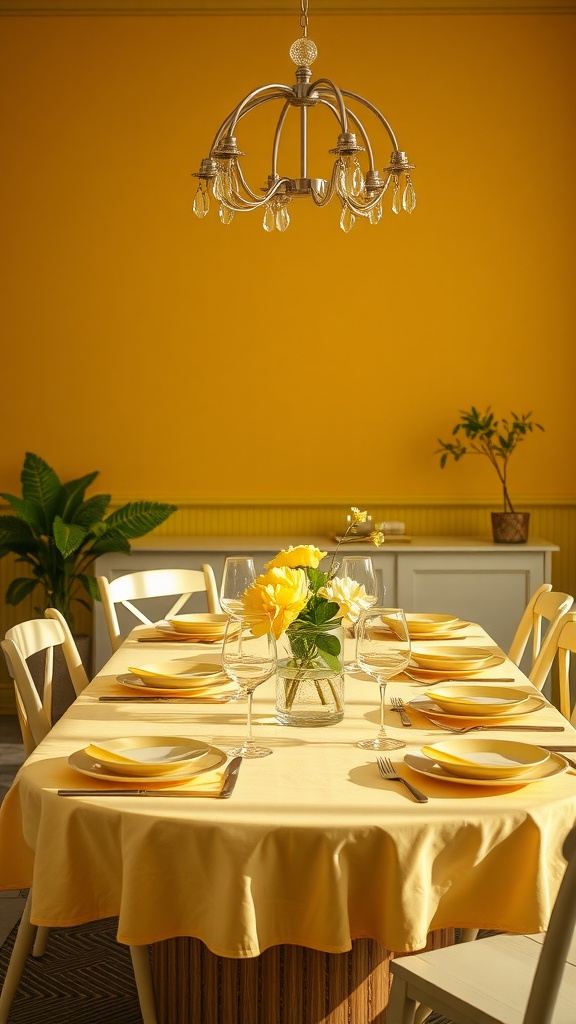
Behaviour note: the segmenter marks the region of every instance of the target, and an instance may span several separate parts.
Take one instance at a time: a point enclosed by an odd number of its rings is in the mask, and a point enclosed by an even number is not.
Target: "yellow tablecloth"
[[[191,736],[225,749],[243,740],[246,704],[102,703],[99,695],[120,692],[115,678],[132,664],[189,656],[170,643],[145,646],[128,640],[27,761],[0,809],[0,888],[33,887],[32,922],[45,926],[67,926],[109,916],[119,916],[119,940],[133,945],[181,935],[198,936],[213,952],[226,957],[253,957],[274,944],[292,943],[330,952],[347,951],[353,938],[370,937],[396,952],[422,948],[429,930],[452,926],[535,932],[544,929],[563,873],[562,841],[576,819],[576,774],[570,772],[521,788],[502,790],[449,784],[422,777],[401,765],[404,774],[430,797],[426,805],[417,804],[402,786],[379,778],[373,753],[356,747],[356,740],[376,733],[378,722],[378,691],[374,682],[347,676],[345,721],[331,728],[282,728],[274,720],[274,679],[257,689],[254,700],[255,737],[274,749],[270,758],[244,762],[232,799],[66,798],[57,795],[58,788],[84,788],[101,785],[71,769],[66,758],[92,741],[137,734]],[[408,745],[391,756],[400,764],[405,753],[446,736],[414,714],[412,728],[402,728],[398,716],[389,709],[386,727]],[[576,743],[576,733],[551,706],[530,716],[530,723],[564,724],[566,743]],[[562,743],[561,733],[499,733],[541,743]],[[410,684],[389,683],[388,698],[398,692],[407,700],[423,690]],[[508,675],[530,690],[520,671],[508,662],[486,676]],[[200,656],[218,660],[217,650]]]

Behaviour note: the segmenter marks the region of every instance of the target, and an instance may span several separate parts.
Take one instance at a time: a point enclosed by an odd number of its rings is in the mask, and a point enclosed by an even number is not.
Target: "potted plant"
[[[6,604],[16,605],[34,591],[39,590],[41,594],[40,604],[35,610],[41,616],[47,607],[54,607],[62,613],[73,631],[74,625],[73,607],[75,602],[91,608],[86,598],[100,600],[95,578],[88,571],[96,557],[107,552],[130,552],[130,540],[144,535],[162,523],[176,510],[176,506],[149,501],[131,502],[107,515],[111,495],[95,495],[85,499],[86,490],[98,475],[97,471],[63,485],[53,469],[37,455],[26,453],[21,479],[22,497],[0,492],[0,496],[9,504],[15,514],[0,516],[0,559],[12,552],[18,561],[31,566],[31,575],[12,579],[6,594]]]
[[[460,410],[460,419],[453,429],[452,435],[456,440],[448,442],[439,441],[440,466],[444,468],[450,456],[457,461],[467,454],[484,455],[495,469],[502,487],[503,511],[492,513],[492,524],[494,541],[500,543],[521,543],[527,541],[529,524],[529,513],[517,512],[513,506],[508,489],[508,463],[519,443],[536,428],[540,430],[544,429],[540,424],[533,422],[531,412],[519,416],[512,411],[508,419],[497,420],[489,405],[483,414],[473,406],[468,410]]]

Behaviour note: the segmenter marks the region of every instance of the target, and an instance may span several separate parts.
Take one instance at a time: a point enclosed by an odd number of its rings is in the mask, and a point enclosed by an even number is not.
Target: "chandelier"
[[[211,196],[218,202],[220,223],[229,225],[237,213],[263,209],[263,226],[265,231],[285,231],[290,223],[289,207],[294,199],[311,198],[317,207],[325,207],[336,194],[341,206],[340,227],[346,233],[351,230],[357,217],[365,217],[373,225],[381,220],[383,194],[390,188],[392,211],[397,214],[402,210],[411,213],[417,203],[410,173],[414,165],[409,163],[405,152],[399,150],[396,138],[387,120],[371,102],[359,95],[339,88],[328,78],[319,78],[312,82],[311,66],[317,56],[317,47],[308,36],[308,0],[301,0],[300,21],[302,36],[291,45],[289,54],[296,67],[296,82],[294,86],[271,84],[256,88],[245,97],[226,118],[216,133],[209,155],[201,161],[200,169],[194,175],[199,181],[192,208],[198,218],[204,218],[209,212]],[[270,173],[259,194],[251,189],[245,178],[240,160],[245,154],[237,147],[236,131],[240,121],[258,107],[271,101],[282,103],[272,142]],[[328,151],[336,157],[330,178],[311,177],[308,167],[308,148],[309,112],[318,107],[327,109],[335,116],[339,129],[335,147]],[[296,110],[299,120],[299,178],[287,177],[278,172],[278,158],[282,132],[287,116],[292,109]],[[372,144],[358,111],[363,115],[366,111],[388,135],[392,148],[389,164],[381,172],[376,166]],[[360,152],[367,167],[363,171],[359,158]]]

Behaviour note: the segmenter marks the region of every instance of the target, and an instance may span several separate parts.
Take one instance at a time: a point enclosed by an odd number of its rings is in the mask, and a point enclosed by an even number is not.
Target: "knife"
[[[230,797],[236,784],[243,758],[239,756],[233,758],[230,762],[226,770],[224,785],[219,795],[221,798],[225,799]]]
[[[451,732],[455,734],[459,732],[496,730],[519,731],[552,732],[564,732],[564,726],[542,725],[529,725],[495,724],[477,725],[469,727],[453,728],[444,723],[439,722],[431,716],[427,714],[425,716],[429,722],[445,731]]]
[[[192,790],[154,790],[146,789],[122,790],[117,788],[112,790],[98,789],[83,790],[77,789],[56,791],[60,797],[79,796],[98,797],[102,796],[139,797],[170,797],[174,798],[197,797],[197,793]],[[229,763],[225,770],[223,787],[217,797],[222,798],[230,798],[237,780],[239,769],[242,762],[242,757],[235,757]]]

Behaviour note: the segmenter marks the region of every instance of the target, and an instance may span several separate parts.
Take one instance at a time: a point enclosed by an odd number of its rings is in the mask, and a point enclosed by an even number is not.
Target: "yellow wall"
[[[290,229],[283,235],[263,233],[260,213],[237,217],[228,229],[219,224],[215,210],[202,222],[191,214],[196,170],[225,114],[255,85],[293,79],[287,48],[299,34],[297,16],[0,17],[0,124],[4,153],[0,168],[3,379],[1,416],[0,490],[16,492],[25,450],[41,454],[65,479],[99,468],[97,490],[111,492],[115,500],[158,497],[191,509],[237,502],[248,509],[264,506],[391,506],[439,509],[439,530],[456,533],[467,524],[466,508],[499,501],[499,485],[489,466],[473,458],[439,471],[436,438],[447,438],[461,408],[491,404],[499,414],[531,410],[547,431],[529,438],[514,457],[509,485],[520,504],[573,511],[576,506],[574,302],[576,15],[465,15],[311,16],[310,31],[320,50],[314,71],[368,97],[383,110],[414,164],[419,203],[414,215],[394,217],[388,209],[378,228],[359,222],[348,236],[339,231],[336,200],[323,212],[294,202]],[[238,134],[255,188],[262,184],[269,168],[253,159],[258,146],[247,130]],[[561,527],[568,566],[573,566],[576,540],[573,517]],[[232,525],[247,533],[256,516],[238,511]],[[390,153],[386,142],[377,160],[382,167]]]
[[[462,406],[491,404],[501,413],[531,409],[547,429],[519,451],[512,469],[512,493],[540,498],[575,497],[576,474],[567,472],[576,437],[572,408],[575,369],[573,264],[575,133],[575,17],[533,15],[312,17],[310,31],[321,51],[314,69],[369,97],[382,108],[414,163],[419,205],[412,217],[387,215],[378,228],[359,222],[348,237],[339,230],[336,200],[325,212],[293,203],[292,224],[285,235],[263,233],[260,214],[238,216],[230,228],[221,227],[214,212],[202,223],[190,213],[197,166],[224,114],[255,84],[293,78],[286,50],[299,32],[296,17],[29,17],[0,19],[3,160],[0,169],[2,216],[3,340],[11,360],[2,398],[1,489],[15,489],[25,449],[42,454],[64,477],[99,468],[101,487],[119,498],[141,496],[208,500],[322,500],[484,497],[499,493],[488,467],[462,463],[439,473],[435,439],[447,436]]]

